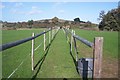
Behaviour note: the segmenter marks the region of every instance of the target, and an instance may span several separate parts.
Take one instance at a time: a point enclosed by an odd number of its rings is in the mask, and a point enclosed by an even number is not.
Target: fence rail
[[[76,35],[70,31],[66,29],[64,30],[67,31],[69,33],[75,38],[88,46],[92,48],[94,43],[91,42],[81,37]]]
[[[74,37],[78,40],[90,47],[93,47],[93,43],[83,38],[76,35],[72,36]]]
[[[68,38],[68,33],[72,34],[71,35],[71,43],[70,43],[72,46],[72,38],[74,41],[74,45],[76,56],[76,62],[78,62],[78,53],[76,43],[76,39],[80,41],[85,44],[91,48],[92,48],[93,52],[93,76],[94,80],[96,78],[101,78],[101,74],[102,64],[102,55],[103,41],[103,37],[95,37],[94,39],[94,43],[91,42],[79,36],[75,35],[75,31],[72,30],[72,33],[69,29],[65,29],[64,27],[64,29],[66,33],[66,37]],[[72,52],[72,49],[71,50]]]
[[[31,50],[31,66],[33,73],[34,71],[34,53],[43,43],[44,48],[43,46],[44,50],[43,49],[44,53],[47,47],[51,42],[55,36],[58,32],[59,28],[57,29],[52,29],[48,28],[50,29],[46,31],[45,30],[42,32],[36,35],[33,33],[32,32],[32,36],[28,38],[20,40],[14,42],[1,45],[0,46],[0,51],[2,51],[10,48],[21,44],[26,42],[32,40],[32,44],[31,47],[32,45]],[[13,71],[7,78],[8,79],[14,74],[25,61],[30,54],[29,55],[28,54],[24,60],[23,58],[23,60]],[[35,39],[40,36],[43,35],[44,35],[43,40],[44,38],[43,42],[42,42],[35,48],[34,49],[35,45],[34,47],[35,43]],[[50,41],[49,42],[47,45],[46,41]],[[47,38],[47,35],[48,34],[45,33],[49,32],[48,35],[49,34]]]
[[[36,35],[33,37],[28,38],[21,40],[20,40],[13,42],[1,45],[0,46],[0,51],[2,51],[10,48],[21,44],[27,42],[40,36],[52,30],[50,29],[44,32],[40,32],[42,33]]]

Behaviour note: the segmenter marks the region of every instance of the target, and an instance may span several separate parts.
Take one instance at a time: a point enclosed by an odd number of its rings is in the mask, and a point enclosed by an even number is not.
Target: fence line
[[[75,35],[73,35],[75,34],[70,31],[66,29],[64,30],[68,33],[69,33],[78,40],[90,47],[93,47],[93,43],[79,36]]]
[[[65,30],[67,37],[66,38],[69,36],[67,34],[70,33],[71,34],[71,38],[72,36],[74,41],[74,45],[76,56],[76,63],[78,60],[78,55],[76,43],[76,39],[80,41],[86,45],[93,49],[93,78],[101,78],[101,74],[102,60],[102,55],[103,41],[103,37],[95,37],[94,39],[94,43],[91,42],[83,38],[76,35],[72,32],[67,29],[63,29]],[[72,40],[71,43],[72,45]]]
[[[33,40],[32,43],[32,49],[31,58],[32,64],[31,68],[32,66],[32,71],[34,71],[34,51],[37,49],[34,49],[34,44],[33,46],[34,42]],[[55,35],[58,31],[59,30],[58,28],[55,32],[55,28],[54,30],[51,30],[52,34],[50,35],[50,31],[48,37],[49,38],[48,42],[49,40],[49,45],[50,43],[50,36],[53,36],[52,37],[51,41],[53,39]],[[46,34],[44,34],[43,40],[44,38],[43,42],[44,40],[44,52],[46,49],[46,42],[47,38],[46,40]],[[44,31],[45,33],[45,30]]]
[[[51,29],[48,30],[40,33],[41,34],[34,35],[34,33],[32,33],[32,37],[21,40],[16,41],[14,42],[1,45],[0,46],[0,51],[2,51],[15,46],[19,45],[28,41],[32,40],[32,47],[31,52],[32,66],[32,72],[34,69],[34,51],[36,51],[42,44],[43,43],[39,44],[34,50],[34,39],[42,35],[47,33],[48,32],[53,30]],[[8,79],[15,73],[24,62],[30,54],[28,55],[27,55],[25,59],[17,66],[19,67],[16,67],[13,71],[8,77]],[[48,39],[48,37],[50,41],[50,35],[45,39]],[[52,34],[52,36],[53,36],[53,35]],[[49,42],[49,44],[50,44],[50,43]]]
[[[43,43],[42,41],[41,44],[40,44],[33,50],[36,51]],[[48,38],[47,36],[46,41]]]
[[[42,44],[42,43],[39,45],[34,49],[34,45],[33,47],[34,43],[34,38],[32,41],[32,56],[31,54],[32,62],[32,72],[34,69],[34,65],[33,67],[34,61],[33,63],[34,59],[33,61],[34,54],[34,50],[35,52]],[[19,66],[15,68],[17,69],[14,69],[12,73],[8,76],[8,79],[15,73],[24,62],[30,54],[28,55],[27,55],[25,59],[18,65]],[[34,37],[34,35],[36,34],[32,33],[32,37]],[[45,38],[48,39],[48,38],[49,37]]]
[[[41,32],[41,33],[36,35],[33,37],[28,38],[21,40],[20,40],[13,42],[1,45],[0,46],[0,51],[6,50],[7,49],[21,44],[31,40],[36,38],[52,30],[50,29],[45,32]]]
[[[93,43],[83,38],[76,35],[72,36],[74,37],[78,40],[90,47],[93,47]]]

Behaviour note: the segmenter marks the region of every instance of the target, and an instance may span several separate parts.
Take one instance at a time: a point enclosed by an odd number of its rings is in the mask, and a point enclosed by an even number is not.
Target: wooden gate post
[[[34,69],[34,39],[32,39],[32,45],[31,54],[32,66],[32,72]],[[34,37],[34,33],[32,33],[32,37]]]
[[[46,37],[45,39],[46,35],[45,37],[46,33],[45,33],[44,33],[44,52],[46,48],[46,42],[45,44],[46,41]],[[45,32],[45,29],[44,31]]]
[[[94,41],[94,45],[93,56],[93,78],[101,78],[101,74],[102,64],[102,58],[103,44],[103,37],[95,37]]]

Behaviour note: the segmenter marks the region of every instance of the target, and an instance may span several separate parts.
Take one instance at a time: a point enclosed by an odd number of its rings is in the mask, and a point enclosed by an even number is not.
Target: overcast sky
[[[23,21],[27,21],[31,19],[35,20],[48,19],[55,17],[55,16],[61,19],[72,20],[77,17],[78,17],[83,21],[90,21],[94,23],[98,23],[97,18],[99,17],[99,13],[102,9],[103,10],[106,12],[112,9],[117,8],[118,4],[117,2],[2,2],[2,4],[0,4],[0,9],[2,9],[2,19],[3,21],[14,22]]]

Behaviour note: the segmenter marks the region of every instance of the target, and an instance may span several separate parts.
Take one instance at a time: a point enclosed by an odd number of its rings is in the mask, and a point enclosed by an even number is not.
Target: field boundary
[[[51,42],[59,30],[59,28],[56,29],[50,29],[46,31],[45,30],[42,32],[36,35],[33,33],[32,32],[32,37],[27,38],[25,39],[19,40],[14,42],[1,45],[0,46],[0,51],[3,51],[8,49],[19,45],[29,41],[32,40],[32,47],[31,52],[31,56],[32,64],[31,62],[32,67],[32,71],[34,71],[34,51],[36,51],[44,42],[44,53],[45,51],[48,47]],[[42,35],[44,35],[44,41],[38,45],[34,50],[34,47],[35,41],[34,40],[38,37]],[[21,63],[17,66],[7,78],[9,79],[19,68],[24,62],[30,54],[30,53],[24,58],[26,59],[23,59]],[[49,39],[49,43],[46,47],[46,40]],[[46,35],[44,34],[48,33],[49,31],[49,35],[46,39]]]
[[[72,42],[74,42],[74,47],[76,55],[76,64],[78,61],[78,53],[76,44],[76,40],[79,40],[80,41],[91,48],[92,48],[93,52],[93,66],[92,70],[93,68],[93,74],[92,72],[93,78],[101,78],[101,73],[102,69],[101,71],[102,67],[102,55],[103,49],[102,51],[103,47],[103,37],[96,37],[94,38],[94,42],[93,43],[83,38],[76,35],[75,33],[76,32],[72,30],[72,32],[68,29],[70,28],[65,29],[64,27],[64,29],[66,33],[66,37],[68,41],[71,45],[70,47],[72,52]],[[71,42],[68,36],[69,32],[71,35]],[[87,78],[87,74],[86,72],[84,76],[83,74],[83,78]],[[84,75],[84,72],[83,73]]]

